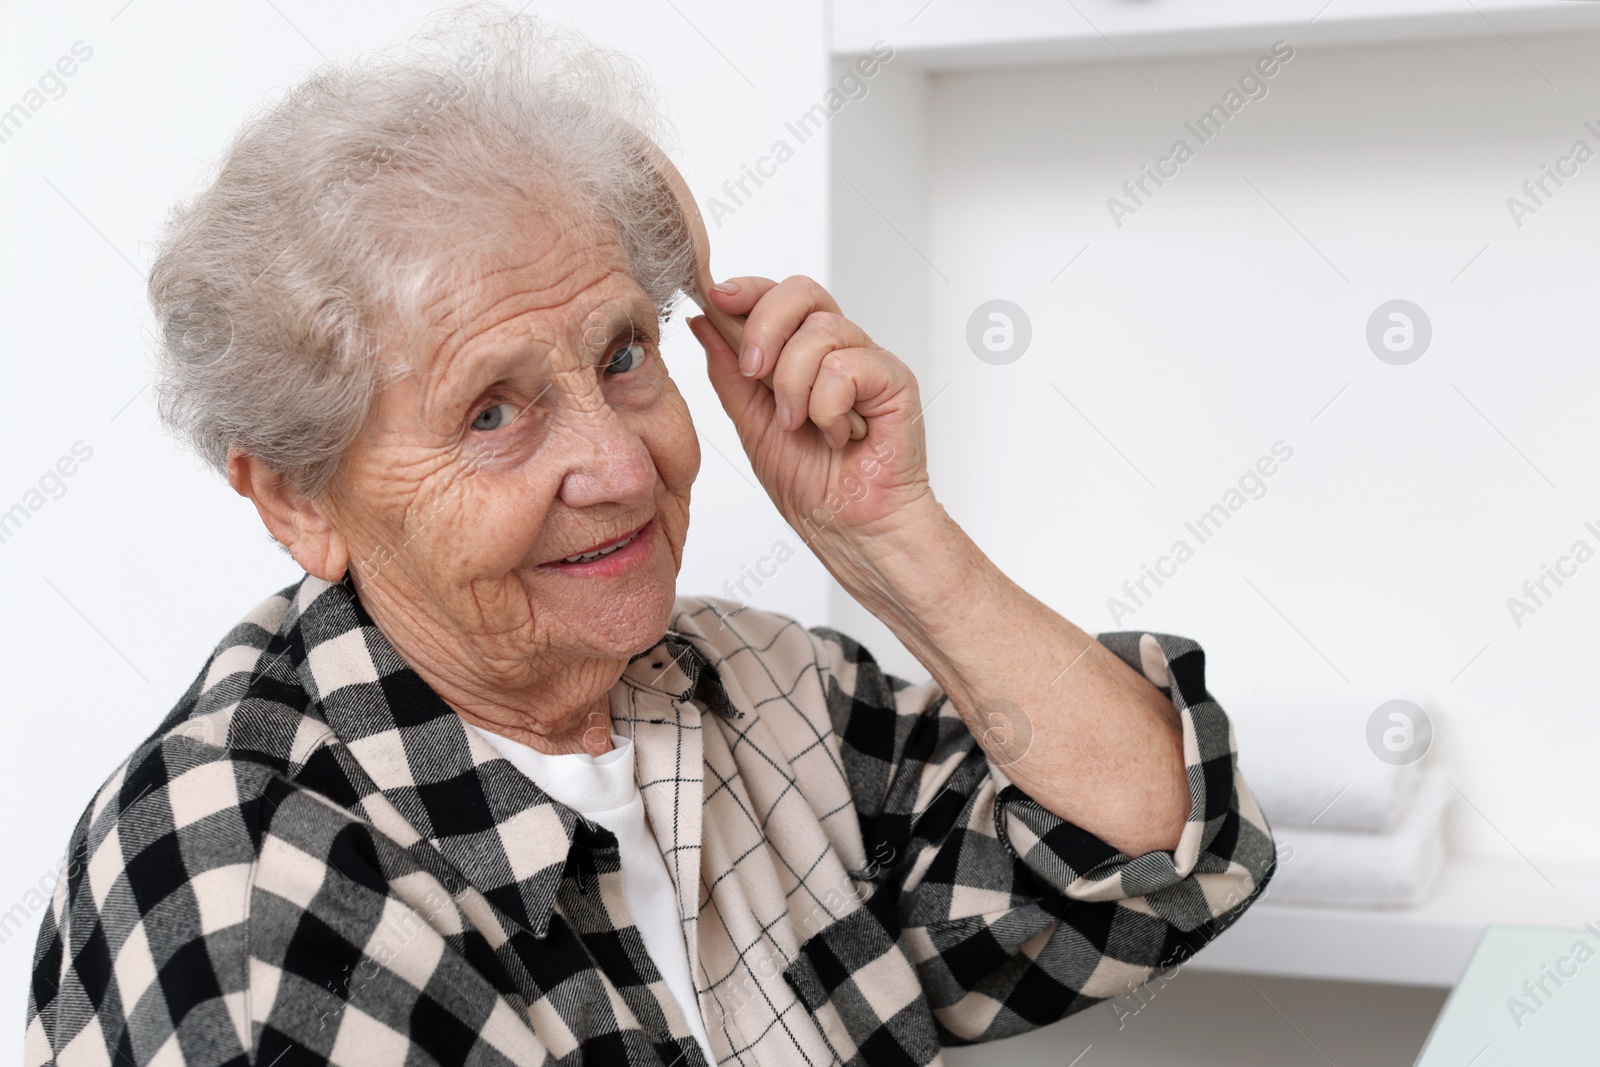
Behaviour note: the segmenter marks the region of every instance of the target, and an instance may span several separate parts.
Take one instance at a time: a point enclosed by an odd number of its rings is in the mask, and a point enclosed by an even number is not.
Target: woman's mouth
[[[635,531],[618,541],[595,550],[571,556],[543,565],[563,571],[588,574],[604,574],[618,572],[637,560],[648,554],[654,529],[653,518]]]

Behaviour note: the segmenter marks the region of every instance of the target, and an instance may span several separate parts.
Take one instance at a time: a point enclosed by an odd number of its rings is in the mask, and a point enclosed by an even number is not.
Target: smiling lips
[[[555,562],[566,564],[586,563],[606,556],[625,547],[636,539],[650,523],[647,522],[624,536],[602,543],[587,551],[567,557]]]

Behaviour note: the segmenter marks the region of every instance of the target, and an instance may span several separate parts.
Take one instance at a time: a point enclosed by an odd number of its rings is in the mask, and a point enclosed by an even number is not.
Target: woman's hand
[[[937,681],[988,755],[1020,789],[1047,809],[1131,856],[1179,848],[1191,806],[1181,724],[1171,700],[1119,657],[1011,581],[949,517],[928,488],[919,390],[909,368],[842,316],[828,292],[807,277],[793,277],[780,284],[761,278],[733,278],[734,292],[711,291],[713,305],[731,314],[747,314],[743,347],[762,353],[747,375],[708,319],[697,315],[689,324],[707,353],[709,375],[768,494],[846,591],[884,623]],[[850,442],[847,412],[852,406],[866,419],[867,435]],[[775,392],[760,382],[775,367]]]
[[[933,502],[926,471],[926,452],[917,382],[907,366],[844,316],[830,294],[810,277],[793,276],[780,283],[759,276],[730,279],[708,293],[715,306],[732,315],[747,315],[742,352],[735,354],[704,315],[689,319],[690,328],[707,353],[709,377],[762,484],[786,520],[817,550],[816,539],[862,547],[878,536],[925,518]],[[851,442],[848,411],[854,408],[866,420],[867,434]],[[773,371],[773,390],[761,383]],[[750,362],[742,373],[740,355]]]

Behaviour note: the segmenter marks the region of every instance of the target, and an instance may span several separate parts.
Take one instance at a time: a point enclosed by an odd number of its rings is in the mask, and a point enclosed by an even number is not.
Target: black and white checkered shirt
[[[78,823],[38,942],[27,1014],[26,1063],[111,1064],[702,1064],[703,1056],[627,912],[614,836],[551,799],[471,729],[401,660],[348,585],[308,577],[259,605],[225,637],[168,718],[109,780]],[[1186,639],[1135,633],[1104,635],[1101,642],[1168,693],[1181,717],[1193,810],[1178,849],[1130,858],[1037,805],[992,766],[937,685],[890,677],[848,636],[714,598],[679,597],[671,630],[633,661],[611,694],[614,731],[632,736],[647,815],[673,878],[699,1002],[720,1064],[932,1064],[944,1045],[985,1041],[1034,1028],[1131,989],[1157,968],[1183,961],[1229,925],[1267,882],[1274,856],[1269,830],[1237,770],[1230,722],[1204,689],[1202,651]]]

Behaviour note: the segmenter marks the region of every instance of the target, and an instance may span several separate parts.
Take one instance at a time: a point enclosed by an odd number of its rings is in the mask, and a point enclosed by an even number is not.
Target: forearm
[[[932,674],[990,758],[1020,788],[1047,809],[1131,856],[1176,846],[1190,808],[1179,721],[1170,702],[1152,684],[1084,632],[1009,580],[930,496],[916,518],[867,537],[813,543],[823,561],[848,592],[886,625]]]

